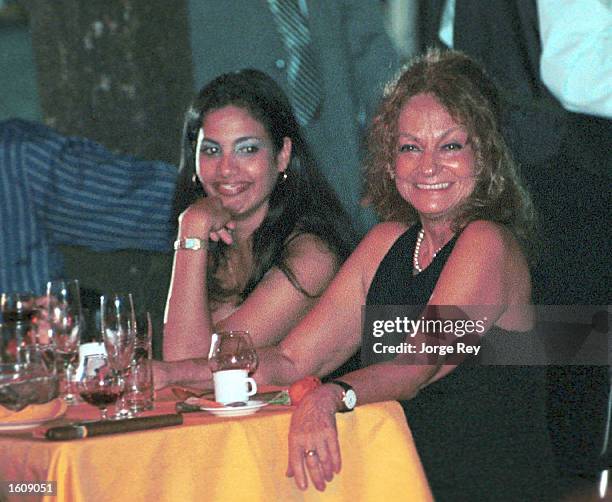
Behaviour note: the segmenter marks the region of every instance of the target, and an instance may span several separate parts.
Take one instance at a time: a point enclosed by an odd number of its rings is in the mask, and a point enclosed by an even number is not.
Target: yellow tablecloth
[[[182,426],[62,442],[34,439],[30,433],[0,433],[0,480],[24,482],[41,481],[57,481],[57,496],[37,499],[56,502],[77,501],[247,501],[428,501],[432,497],[401,408],[396,402],[360,406],[354,412],[337,416],[343,464],[342,470],[322,494],[311,487],[305,492],[298,491],[292,479],[285,478],[287,462],[287,435],[291,410],[279,407],[268,407],[251,416],[238,418],[216,418],[204,412],[185,415],[185,422]],[[28,497],[18,496],[14,500],[25,501]]]

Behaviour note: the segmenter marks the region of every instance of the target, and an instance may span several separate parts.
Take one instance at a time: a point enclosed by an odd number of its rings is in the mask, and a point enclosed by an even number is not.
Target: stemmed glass
[[[83,367],[83,372],[77,382],[77,388],[82,399],[86,402],[97,407],[100,411],[102,421],[108,419],[107,408],[109,404],[114,404],[123,393],[123,387],[119,376],[115,371],[110,368],[106,359],[97,355],[95,356],[85,356]]]
[[[68,404],[74,404],[76,400],[72,392],[72,376],[74,365],[78,358],[82,321],[82,315],[79,285],[78,280],[54,280],[47,283],[46,300],[46,308],[47,342],[51,343],[56,361],[60,362],[62,371],[61,388],[61,395]]]
[[[132,294],[115,294],[101,296],[101,324],[103,339],[110,368],[118,374],[123,388],[132,361],[137,333],[135,312]],[[114,418],[129,418],[133,416],[128,408],[122,394]]]
[[[236,369],[245,369],[249,373],[254,372],[258,364],[258,358],[248,331],[228,331],[228,332],[213,333],[209,355],[209,366],[212,372]]]

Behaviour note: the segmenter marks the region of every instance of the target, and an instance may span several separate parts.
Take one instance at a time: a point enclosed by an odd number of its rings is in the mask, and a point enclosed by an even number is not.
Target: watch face
[[[356,408],[355,407],[357,403],[357,397],[355,392],[351,389],[350,389],[345,392],[344,401],[345,406],[350,410],[354,408]]]
[[[186,249],[195,250],[199,250],[201,247],[201,243],[200,239],[194,238],[189,238],[185,239],[185,247]]]

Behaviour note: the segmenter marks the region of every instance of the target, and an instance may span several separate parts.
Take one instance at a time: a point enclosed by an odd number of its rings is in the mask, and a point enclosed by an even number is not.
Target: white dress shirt
[[[540,64],[541,77],[545,84],[567,110],[609,118],[612,118],[612,0],[538,0],[537,4],[542,44],[542,54]]]
[[[540,65],[541,78],[546,86],[566,110],[608,118],[612,118],[612,0],[537,0],[540,35],[542,46]],[[453,25],[456,0],[446,0],[440,24],[439,39],[450,48],[453,47]]]

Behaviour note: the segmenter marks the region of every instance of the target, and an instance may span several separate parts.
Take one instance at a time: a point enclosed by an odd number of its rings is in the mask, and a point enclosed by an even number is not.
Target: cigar
[[[80,439],[94,436],[128,432],[166,427],[183,424],[183,417],[179,414],[167,414],[147,417],[140,417],[115,421],[107,420],[92,422],[77,423],[65,426],[52,427],[46,431],[45,437],[50,440],[65,440]]]

